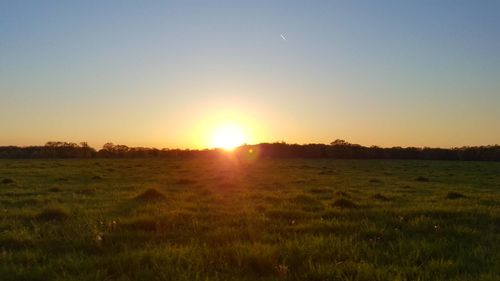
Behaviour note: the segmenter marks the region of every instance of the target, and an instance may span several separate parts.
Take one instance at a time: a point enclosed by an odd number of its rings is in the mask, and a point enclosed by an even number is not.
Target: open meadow
[[[233,159],[100,159],[72,160],[0,160],[0,280],[319,280],[500,280],[500,162],[466,162],[379,160],[263,159],[253,162],[239,162]]]

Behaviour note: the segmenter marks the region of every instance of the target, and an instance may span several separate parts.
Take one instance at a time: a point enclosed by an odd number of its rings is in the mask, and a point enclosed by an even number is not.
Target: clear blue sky
[[[247,131],[249,142],[278,141],[282,140],[293,143],[327,142],[339,138],[366,145],[395,146],[456,146],[500,143],[500,1],[287,1],[0,1],[0,145],[42,144],[49,140],[86,141],[97,147],[108,141],[136,146],[177,147],[206,147],[208,135],[219,123],[233,122]]]

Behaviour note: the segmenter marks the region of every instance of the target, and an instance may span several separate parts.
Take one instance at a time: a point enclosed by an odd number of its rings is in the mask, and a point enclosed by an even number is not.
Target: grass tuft
[[[390,201],[388,200],[390,199],[385,196],[379,193],[376,193],[378,194],[374,194],[374,195],[370,197],[373,199],[380,201]]]
[[[11,179],[9,178],[5,178],[3,179],[2,179],[1,183],[4,184],[10,184],[15,182]]]
[[[461,193],[457,192],[448,192],[446,196],[446,199],[453,199],[451,200],[456,199],[465,198],[466,196]]]
[[[161,192],[153,188],[149,188],[143,192],[135,197],[135,200],[146,202],[148,202],[161,201],[166,199],[165,195]]]
[[[38,213],[35,218],[40,221],[63,221],[69,218],[69,212],[65,208],[58,206],[53,206],[45,209]]]
[[[341,198],[334,201],[331,206],[333,207],[346,208],[355,208],[359,207],[355,203],[348,199],[342,198]]]
[[[430,181],[429,178],[421,176],[420,176],[416,178],[415,177],[415,181],[424,182],[428,182]]]

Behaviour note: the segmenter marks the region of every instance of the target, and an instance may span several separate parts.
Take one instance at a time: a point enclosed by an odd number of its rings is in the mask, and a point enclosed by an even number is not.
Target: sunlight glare
[[[222,148],[226,150],[231,150],[245,143],[246,139],[242,129],[236,126],[231,125],[227,125],[219,128],[214,132],[213,137],[213,147],[218,148]]]

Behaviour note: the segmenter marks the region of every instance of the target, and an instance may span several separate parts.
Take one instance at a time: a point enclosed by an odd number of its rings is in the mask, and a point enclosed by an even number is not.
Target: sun
[[[224,125],[215,130],[212,141],[213,147],[218,148],[222,148],[226,150],[231,150],[238,146],[242,145],[246,142],[246,138],[244,132],[240,127],[233,125]]]

